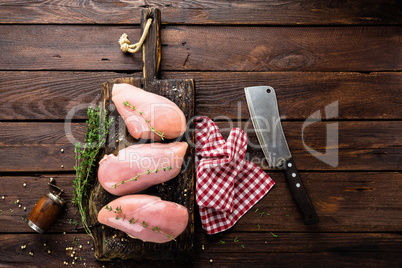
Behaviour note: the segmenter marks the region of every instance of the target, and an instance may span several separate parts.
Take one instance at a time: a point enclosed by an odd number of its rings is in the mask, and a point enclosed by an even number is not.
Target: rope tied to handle
[[[127,52],[131,53],[135,53],[139,51],[147,35],[152,22],[152,18],[148,18],[147,22],[141,37],[139,41],[135,44],[132,45],[129,39],[128,40],[128,35],[125,33],[121,36],[118,42],[120,44],[120,48],[122,52],[126,53]]]

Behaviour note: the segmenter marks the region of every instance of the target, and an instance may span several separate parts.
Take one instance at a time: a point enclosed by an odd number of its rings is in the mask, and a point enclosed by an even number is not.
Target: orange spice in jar
[[[60,196],[63,190],[53,184],[54,181],[51,177],[51,181],[48,184],[53,187],[54,187],[61,191],[57,195],[50,192],[42,197],[36,204],[30,213],[28,219],[29,219],[28,224],[32,229],[39,233],[45,232],[51,228],[54,224],[60,217],[62,215],[63,209],[66,203]]]

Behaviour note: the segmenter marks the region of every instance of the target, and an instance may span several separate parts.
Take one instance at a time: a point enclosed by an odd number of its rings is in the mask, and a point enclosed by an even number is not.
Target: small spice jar
[[[29,215],[28,220],[29,218],[28,224],[32,229],[39,233],[45,232],[51,228],[54,224],[60,217],[62,215],[63,209],[66,203],[60,196],[63,190],[53,184],[54,179],[51,183],[47,183],[51,186],[56,188],[61,191],[57,195],[50,192],[42,197],[37,203],[32,210]]]

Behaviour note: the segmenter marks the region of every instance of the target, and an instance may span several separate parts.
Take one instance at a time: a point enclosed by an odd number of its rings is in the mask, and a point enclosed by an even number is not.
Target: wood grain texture
[[[0,157],[5,160],[0,166],[0,171],[15,171],[19,172],[34,171],[72,171],[75,164],[74,145],[77,141],[84,143],[85,141],[86,124],[74,123],[70,124],[58,123],[37,123],[34,122],[30,123],[0,123]],[[60,152],[63,148],[64,153]],[[71,131],[66,129],[71,128]]]
[[[62,267],[67,260],[69,266],[75,257],[71,257],[71,250],[66,251],[66,247],[72,247],[77,258],[75,266],[96,267],[147,267],[203,267],[208,266],[231,267],[235,265],[243,267],[289,267],[310,265],[321,266],[324,262],[326,267],[337,267],[341,266],[354,267],[361,267],[363,262],[365,267],[396,267],[402,264],[398,256],[401,250],[401,234],[393,233],[386,234],[382,233],[330,233],[321,235],[306,233],[277,233],[279,238],[273,238],[271,234],[263,232],[258,234],[230,233],[226,234],[222,237],[206,238],[203,234],[198,234],[195,246],[197,250],[196,254],[197,260],[192,263],[172,262],[159,262],[151,261],[145,262],[129,261],[97,262],[93,256],[92,243],[88,244],[88,236],[81,234],[56,235],[52,234],[39,235],[35,234],[0,234],[0,265],[24,267],[41,266],[46,262],[46,266]],[[235,237],[239,239],[238,243],[232,242]],[[77,246],[73,242],[74,238],[78,241]],[[21,250],[21,245],[26,245],[25,249]],[[28,252],[33,252],[35,256],[30,256]],[[224,245],[219,241],[227,241]],[[242,256],[236,259],[232,256]],[[324,250],[326,254],[319,253]],[[7,257],[3,253],[7,251]],[[213,264],[209,263],[212,258]],[[50,255],[47,250],[51,250]],[[204,250],[201,249],[204,244]],[[244,245],[243,249],[240,245]]]
[[[236,119],[249,119],[249,114],[245,100],[243,88],[258,85],[270,85],[276,89],[281,117],[286,120],[290,119],[295,120],[306,119],[318,110],[338,100],[338,115],[335,119],[402,119],[400,85],[402,81],[402,73],[398,72],[349,73],[337,72],[209,72],[161,72],[161,79],[194,79],[196,86],[196,115],[205,115],[213,119],[225,118]],[[0,107],[0,120],[64,120],[69,113],[76,119],[86,119],[86,104],[95,104],[99,102],[100,94],[99,88],[102,82],[118,77],[140,77],[141,73],[132,74],[108,72],[73,72],[59,71],[55,72],[43,71],[38,72],[20,71],[2,71],[0,75],[0,97],[3,101]],[[326,119],[326,114],[322,113],[323,119]],[[83,109],[73,109],[76,107]]]
[[[303,128],[304,122],[282,122],[285,135],[295,162],[299,170],[400,170],[402,161],[401,146],[402,142],[400,134],[402,130],[400,121],[328,121],[316,122]],[[65,123],[14,123],[0,123],[0,156],[3,160],[0,164],[0,172],[15,172],[72,171],[75,164],[74,153],[74,145],[67,138],[76,139],[82,143],[87,124],[81,123],[72,123],[72,133],[66,134]],[[269,169],[258,143],[251,121],[244,122],[235,121],[231,122],[218,122],[217,124],[225,139],[233,127],[242,128],[248,136],[248,149],[246,157],[264,169]],[[325,154],[339,160],[335,166],[322,162],[314,155]],[[327,130],[338,128],[339,140],[327,139]],[[336,157],[336,146],[340,146]],[[310,146],[311,154],[306,146]],[[61,153],[60,149],[64,149],[64,153]]]
[[[322,222],[314,226],[308,226],[304,225],[301,214],[292,198],[283,171],[267,171],[276,184],[268,194],[237,222],[235,226],[227,232],[210,237],[212,242],[221,237],[225,239],[233,232],[243,233],[242,238],[245,238],[252,233],[287,232],[304,232],[320,234],[331,232],[399,232],[402,227],[402,201],[400,197],[400,193],[402,186],[402,174],[398,172],[300,172],[300,175],[319,216]],[[65,191],[63,197],[68,205],[65,212],[59,221],[50,229],[49,233],[59,234],[63,232],[72,233],[83,232],[82,228],[77,230],[71,222],[78,221],[81,228],[80,216],[76,213],[77,209],[71,205],[71,200],[73,191],[72,182],[75,177],[71,174],[48,174],[35,176],[0,176],[0,184],[4,187],[0,188],[0,196],[5,196],[4,200],[0,199],[0,208],[3,212],[0,216],[0,233],[35,233],[21,217],[27,218],[35,203],[50,190],[47,184],[50,177],[55,178],[58,186],[62,187]],[[198,210],[195,210],[195,221],[196,243],[199,243],[197,233],[203,233],[199,217]],[[26,212],[13,203],[18,199],[23,206],[27,207]],[[23,187],[23,182],[27,183],[27,188]],[[15,210],[10,214],[10,208]],[[262,211],[266,213],[261,216]]]
[[[295,1],[278,0],[274,1],[255,0],[251,1],[229,1],[221,0],[213,1],[203,0],[181,1],[177,0],[147,1],[143,0],[137,1],[122,1],[118,0],[108,1],[78,1],[74,2],[68,1],[17,1],[7,0],[0,3],[0,23],[23,23],[58,24],[62,23],[73,24],[79,23],[96,24],[129,24],[138,23],[140,16],[140,12],[143,7],[157,7],[163,12],[163,23],[176,24],[247,24],[270,25],[324,25],[328,24],[345,25],[373,24],[377,25],[386,24],[401,24],[401,8],[397,1],[392,0],[382,1],[331,1],[330,5],[326,0],[305,1],[301,0]]]
[[[0,114],[1,120],[64,120],[68,117],[75,119],[87,119],[86,111],[89,105],[98,105],[100,97],[100,88],[103,82],[118,77],[127,76],[133,76],[133,74],[125,74],[110,72],[46,72],[13,71],[9,72],[0,72],[0,95],[3,101],[0,107]]]
[[[293,158],[299,170],[400,170],[402,161],[402,153],[400,149],[402,142],[402,138],[399,134],[402,130],[402,125],[399,121],[390,123],[392,121],[352,122],[322,121],[312,122],[307,121],[303,122],[283,122],[282,126]],[[261,150],[251,120],[248,121],[235,123],[231,122],[223,122],[217,123],[225,139],[228,135],[230,130],[235,127],[239,127],[245,131],[248,136],[248,149],[246,155],[248,159],[264,169],[268,169],[269,167]]]
[[[172,0],[44,1],[2,0],[0,4],[0,149],[0,197],[0,231],[0,267],[61,267],[66,260],[72,266],[71,251],[66,251],[66,247],[74,247],[77,266],[90,267],[304,267],[401,267],[401,192],[402,188],[401,165],[401,41],[402,8],[400,1],[288,0],[230,0]],[[161,46],[163,56],[160,67],[161,79],[194,79],[196,86],[196,115],[206,115],[217,121],[225,139],[232,127],[246,128],[249,139],[247,157],[261,166],[265,164],[254,133],[247,127],[249,116],[242,89],[247,86],[268,85],[276,89],[285,133],[300,175],[321,220],[318,226],[305,226],[281,170],[266,170],[276,183],[273,189],[230,230],[214,236],[204,235],[197,209],[195,215],[194,263],[156,261],[96,261],[92,242],[82,229],[77,230],[69,223],[80,219],[71,203],[74,158],[73,145],[68,141],[63,121],[70,114],[74,120],[72,136],[82,140],[85,131],[86,107],[99,101],[101,83],[116,78],[141,77],[142,54],[126,55],[120,51],[117,42],[121,34],[126,32],[133,43],[139,39],[141,11],[143,7],[157,7],[162,11]],[[47,234],[37,234],[24,222],[34,205],[50,188],[45,184],[52,176],[66,192],[63,197],[69,205],[61,219]],[[306,145],[322,154],[327,148],[327,127],[338,126],[339,144],[328,151],[333,157],[339,147],[339,164],[334,168],[309,154]],[[302,131],[306,118],[320,116],[324,121],[311,124]],[[338,108],[329,113],[324,109],[330,104]],[[26,211],[14,204],[18,199]],[[76,246],[73,239],[80,239]]]
[[[242,27],[164,26],[161,33],[162,45],[162,55],[161,70],[210,71],[378,71],[392,71],[401,69],[400,49],[401,28],[397,26],[347,27]],[[117,42],[121,34],[125,32],[134,40],[140,37],[139,27],[125,26],[111,26],[107,27],[82,25],[0,25],[0,42],[2,46],[0,57],[0,70],[125,70],[136,71],[141,69],[141,54],[126,55],[119,50]],[[29,50],[26,43],[29,39]]]

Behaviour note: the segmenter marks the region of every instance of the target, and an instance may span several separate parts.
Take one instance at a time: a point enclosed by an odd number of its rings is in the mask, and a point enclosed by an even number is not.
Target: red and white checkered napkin
[[[244,159],[247,147],[247,136],[243,130],[236,128],[232,129],[226,143],[223,139],[216,124],[207,117],[199,117],[195,119],[195,129],[196,155],[195,160],[197,177],[196,190],[196,201],[199,206],[200,214],[203,228],[209,234],[213,234],[227,230],[231,227],[253,206],[273,187],[274,181],[262,170],[254,164]]]

